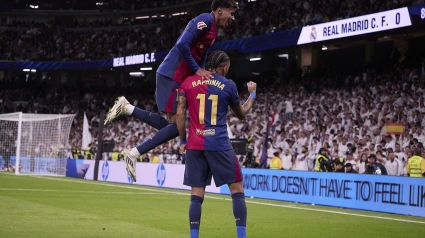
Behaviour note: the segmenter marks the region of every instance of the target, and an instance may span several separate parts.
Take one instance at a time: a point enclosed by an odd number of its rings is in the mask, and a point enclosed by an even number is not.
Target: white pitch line
[[[41,189],[37,189],[19,188],[0,188],[0,191],[20,191],[39,192],[52,192],[71,193],[80,193],[99,194],[119,194],[138,195],[162,195],[165,193],[155,192],[113,192],[95,191],[91,191],[71,190],[59,190]]]
[[[178,195],[183,195],[188,197],[189,193],[165,191],[161,190],[151,189],[142,187],[134,186],[128,186],[120,184],[113,184],[115,183],[97,181],[97,182],[93,181],[83,180],[76,180],[62,179],[50,177],[36,176],[33,177],[38,178],[44,179],[62,181],[76,183],[86,184],[97,185],[113,187],[124,188],[138,190],[155,192],[160,193],[164,193]],[[207,198],[222,200],[225,200],[225,198],[216,197],[208,196],[204,196]]]
[[[396,221],[421,224],[425,224],[425,221],[419,221],[394,218],[379,216],[368,215],[353,213],[343,212],[328,210],[317,209],[305,207],[300,207],[288,205],[274,204],[272,203],[258,202],[247,200],[246,199],[246,203],[269,206],[286,208],[310,211],[329,213],[343,215],[362,217],[378,219]],[[151,189],[133,186],[129,186],[114,184],[109,184],[105,182],[100,183],[98,182],[91,182],[84,180],[80,181],[76,180],[75,181],[66,179],[53,178],[47,177],[35,177],[38,178],[70,182],[75,183],[79,183],[97,185],[115,187],[132,189],[164,193],[179,195],[189,195],[189,193],[174,192]],[[231,201],[231,199],[208,196],[204,196],[207,198],[222,200],[227,200]]]
[[[268,203],[259,202],[251,201],[247,201],[247,203],[248,203],[271,206],[289,208],[297,209],[302,210],[313,211],[329,213],[344,215],[348,215],[352,216],[363,217],[381,219],[387,220],[398,221],[413,223],[425,224],[425,221],[418,221],[402,219],[385,217],[380,216],[376,216],[360,214],[344,212],[333,211],[327,210],[308,208],[300,207],[283,205]],[[232,201],[231,200],[231,199],[226,198],[226,200]]]

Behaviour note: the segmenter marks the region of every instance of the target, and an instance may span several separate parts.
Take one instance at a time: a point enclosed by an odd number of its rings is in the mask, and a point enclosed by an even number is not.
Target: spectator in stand
[[[368,160],[365,167],[365,174],[385,175],[388,175],[386,169],[382,164],[377,162],[377,159],[375,154],[371,154],[368,156]]]
[[[307,162],[308,154],[309,153],[307,148],[306,147],[302,147],[301,152],[300,154],[296,155],[296,161],[294,170],[307,171],[308,171],[308,166]]]
[[[358,173],[362,174],[365,173],[367,161],[368,161],[367,155],[368,156],[366,153],[363,153],[360,158],[358,166]]]
[[[286,106],[285,108],[286,114],[286,118],[290,120],[293,118],[294,111],[293,110],[292,102],[290,101],[285,101]]]
[[[353,169],[353,167],[351,163],[346,163],[345,168],[345,173],[352,173],[356,174],[358,173],[357,171]]]
[[[389,159],[386,161],[385,165],[388,175],[400,176],[401,174],[401,169],[403,166],[399,160],[395,158],[395,153],[391,151],[388,155]]]
[[[346,154],[346,161],[347,165],[349,162],[353,170],[357,171],[358,169],[356,165],[357,165],[357,161],[355,160],[352,152],[351,151],[347,151]]]
[[[417,148],[415,151],[414,156],[410,158],[409,159],[407,168],[407,172],[408,176],[412,177],[416,177],[421,178],[425,177],[425,160],[422,156],[421,158],[422,150],[423,149]]]
[[[290,150],[288,149],[286,149],[284,153],[285,154],[281,156],[282,160],[282,165],[284,170],[291,170],[293,165],[292,161],[292,157],[290,153]]]
[[[334,161],[334,172],[346,173],[345,172],[345,168],[344,168],[345,166],[343,162],[344,161],[342,161],[338,159]]]
[[[280,158],[279,157],[279,152],[275,152],[273,157],[270,163],[270,169],[275,170],[279,170],[283,169],[282,162]]]
[[[331,167],[332,167],[331,163],[332,161],[332,157],[328,157],[328,152],[326,149],[322,148],[321,148],[317,157],[315,161],[315,166],[314,171],[319,172],[325,172],[332,171]],[[337,154],[337,150],[335,150],[333,155],[336,159],[338,157]]]

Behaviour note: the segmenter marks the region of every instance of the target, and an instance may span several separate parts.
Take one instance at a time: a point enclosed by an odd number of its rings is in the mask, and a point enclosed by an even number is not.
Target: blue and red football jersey
[[[168,77],[179,83],[182,83],[184,79],[194,74],[199,68],[204,66],[206,58],[207,51],[214,42],[217,36],[218,31],[215,25],[215,18],[213,13],[204,13],[191,20],[186,27],[184,31],[177,41],[175,45],[168,54],[157,70],[157,73]]]
[[[187,107],[189,114],[189,118],[190,124],[189,126],[188,141],[185,149],[194,150],[223,151],[232,149],[228,135],[227,128],[226,118],[229,106],[233,107],[240,104],[237,88],[234,82],[218,75],[214,73],[214,78],[207,80],[202,80],[200,76],[196,75],[186,78],[179,88],[179,96],[185,96],[187,100]]]

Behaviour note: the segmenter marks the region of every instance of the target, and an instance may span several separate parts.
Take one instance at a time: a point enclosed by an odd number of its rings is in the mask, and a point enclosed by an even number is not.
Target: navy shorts
[[[176,113],[177,104],[178,100],[178,89],[180,86],[180,84],[170,78],[157,73],[156,76],[156,85],[155,98],[158,108],[161,112],[172,113]]]
[[[219,187],[225,184],[229,184],[242,181],[242,172],[236,155],[234,150],[220,151],[209,151],[191,150],[187,150],[186,153],[185,172],[184,177],[184,185],[195,187],[203,187],[211,185],[211,179],[213,175],[216,186]]]

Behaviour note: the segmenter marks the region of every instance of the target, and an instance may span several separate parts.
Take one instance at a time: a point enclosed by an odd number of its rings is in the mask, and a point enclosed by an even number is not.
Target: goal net
[[[66,163],[68,148],[67,148],[72,121],[75,115],[37,114],[29,114],[18,112],[7,114],[0,114],[0,164],[2,171],[10,171],[16,174],[65,176],[66,170]]]

